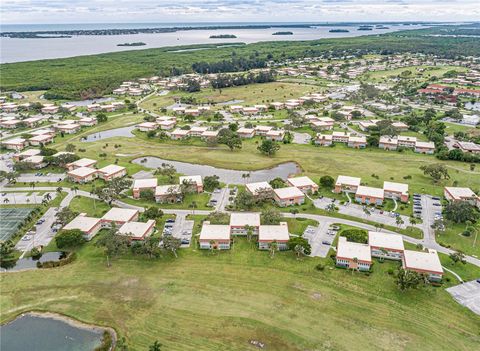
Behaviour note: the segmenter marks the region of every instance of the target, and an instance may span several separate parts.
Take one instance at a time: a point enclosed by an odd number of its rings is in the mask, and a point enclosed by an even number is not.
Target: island
[[[222,34],[218,35],[212,35],[208,38],[213,39],[226,39],[237,38],[237,36],[232,34]]]
[[[369,31],[373,30],[373,27],[371,26],[359,26],[361,27],[357,28],[357,30],[362,31]]]
[[[119,46],[129,46],[127,47],[134,46],[143,46],[147,45],[146,43],[142,42],[133,42],[131,43],[121,43],[116,45]]]
[[[345,29],[332,29],[328,31],[331,33],[346,33],[350,31],[346,29]]]
[[[281,31],[277,32],[275,32],[271,35],[293,35],[293,32],[289,31]]]

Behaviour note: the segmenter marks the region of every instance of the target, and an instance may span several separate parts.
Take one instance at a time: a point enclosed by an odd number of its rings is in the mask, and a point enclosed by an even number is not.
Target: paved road
[[[335,236],[328,234],[329,228],[335,221],[321,221],[317,227],[309,226],[305,230],[303,237],[306,238],[311,246],[311,252],[310,256],[315,257],[326,257],[331,247],[332,246],[321,243],[325,241],[332,243],[335,237]]]

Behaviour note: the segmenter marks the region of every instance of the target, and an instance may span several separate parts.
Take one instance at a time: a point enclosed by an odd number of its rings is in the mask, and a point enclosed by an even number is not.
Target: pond
[[[148,157],[137,158],[131,162],[141,165],[148,168],[154,169],[161,167],[162,163],[166,163],[175,167],[178,173],[181,173],[187,175],[195,175],[208,176],[215,175],[219,176],[220,182],[231,184],[241,184],[246,182],[250,183],[264,181],[269,181],[277,177],[285,179],[289,176],[300,173],[301,171],[300,167],[294,162],[289,162],[283,163],[272,168],[253,171],[232,170],[205,165],[195,164],[184,162],[175,161],[160,159],[162,158],[148,156]],[[243,178],[242,175],[249,173],[251,175],[247,178]]]
[[[31,257],[18,259],[18,260],[10,265],[6,262],[2,262],[1,270],[2,272],[7,271],[17,271],[31,269],[37,269],[37,262],[58,261],[66,257],[66,252],[48,252],[43,254],[40,258],[35,259]]]
[[[101,344],[103,337],[103,329],[95,327],[90,328],[85,325],[62,319],[56,316],[45,316],[38,314],[28,313],[18,317],[14,320],[6,325],[0,326],[0,350],[7,350],[63,351],[89,351],[93,350]]]
[[[132,132],[135,128],[135,126],[127,126],[129,127],[124,127],[108,130],[103,131],[92,134],[86,136],[81,139],[82,142],[92,142],[101,140],[114,137],[128,137],[130,138],[135,136]]]

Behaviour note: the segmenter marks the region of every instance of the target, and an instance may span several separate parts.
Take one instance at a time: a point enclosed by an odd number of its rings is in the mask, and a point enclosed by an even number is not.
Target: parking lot
[[[22,238],[15,246],[17,250],[24,251],[28,251],[37,246],[47,246],[54,237],[56,233],[52,227],[56,219],[57,208],[49,208],[45,213],[39,220],[35,226],[26,234]]]
[[[41,204],[44,198],[47,193],[41,194],[38,192],[7,192],[1,194],[1,203],[4,204],[11,204],[9,205],[16,204]],[[50,201],[54,199],[58,194],[55,192],[49,192],[50,196]]]
[[[194,220],[186,220],[186,214],[178,214],[175,220],[170,219],[166,221],[163,231],[162,235],[171,235],[176,238],[180,239],[182,243],[180,247],[190,247],[191,241],[192,233],[194,225]]]
[[[478,281],[474,280],[474,281],[467,282],[453,287],[446,289],[452,296],[457,302],[468,308],[480,316],[480,276]]]
[[[33,182],[51,182],[53,183],[61,181],[66,177],[66,173],[44,173],[41,172],[37,173],[28,173],[20,174],[17,178],[17,182],[24,182],[28,183]]]
[[[318,227],[310,226],[307,227],[304,232],[303,237],[308,240],[308,241],[311,246],[311,252],[310,256],[315,257],[327,257],[329,251],[339,228],[333,225],[329,222],[320,223]]]

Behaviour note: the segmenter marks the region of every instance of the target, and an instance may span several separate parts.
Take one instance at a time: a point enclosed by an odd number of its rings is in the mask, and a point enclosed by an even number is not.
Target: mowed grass
[[[170,256],[155,260],[128,257],[114,260],[111,267],[107,268],[101,250],[90,243],[79,252],[78,259],[72,264],[61,268],[0,275],[2,289],[1,304],[3,322],[27,310],[46,310],[65,314],[86,322],[112,326],[126,339],[130,350],[146,350],[155,340],[159,340],[166,350],[241,350],[256,349],[248,343],[253,339],[265,343],[268,350],[346,350],[354,347],[358,350],[473,350],[478,348],[480,321],[479,317],[459,305],[441,288],[428,287],[406,292],[399,292],[387,270],[397,268],[397,263],[388,262],[374,265],[374,273],[369,276],[333,268],[330,259],[296,259],[292,252],[277,253],[272,260],[266,252],[259,252],[252,243],[240,238],[229,252],[213,253],[190,249],[181,251],[178,260]],[[324,271],[317,271],[314,266],[321,262],[327,265]]]
[[[153,111],[158,111],[160,107],[164,107],[174,103],[174,97],[178,97],[187,96],[195,98],[200,103],[220,103],[235,100],[243,100],[240,105],[249,105],[272,102],[273,101],[284,101],[290,99],[295,99],[307,93],[315,92],[319,91],[320,87],[308,85],[300,83],[280,82],[269,82],[271,83],[253,84],[216,90],[209,88],[203,89],[199,92],[193,93],[188,93],[180,91],[174,91],[164,96],[158,96],[147,99],[141,103],[141,107]]]

